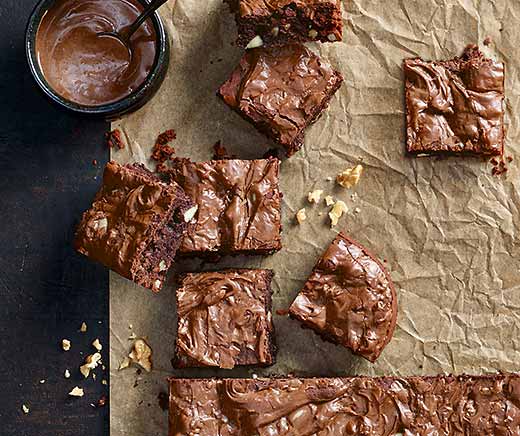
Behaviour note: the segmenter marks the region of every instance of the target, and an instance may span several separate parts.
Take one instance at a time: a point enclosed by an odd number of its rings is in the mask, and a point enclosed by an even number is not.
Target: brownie
[[[229,369],[239,365],[250,365],[267,366],[273,364],[275,359],[275,344],[271,308],[271,282],[273,275],[272,270],[258,269],[236,269],[214,272],[189,273],[182,278],[180,287],[177,291],[177,309],[178,321],[175,362],[175,367],[217,367]]]
[[[93,260],[101,263],[123,276],[145,287],[157,292],[162,288],[167,270],[172,262],[187,228],[184,216],[194,205],[179,185],[164,183],[142,165],[134,164],[122,166],[114,162],[109,162],[104,171],[102,186],[89,210],[85,212],[77,230],[74,247],[81,253]]]
[[[273,253],[281,248],[281,194],[279,190],[279,160],[275,158],[251,160],[226,159],[203,162],[192,162],[187,159],[176,159],[172,164],[171,176],[198,205],[198,211],[190,225],[180,247],[180,252],[185,255],[210,256],[232,254],[252,254],[261,255]]]
[[[286,150],[287,157],[300,149],[303,143],[305,129],[320,116],[343,81],[341,74],[335,70],[311,51],[302,45],[294,44],[282,47],[260,48],[246,51],[239,64],[230,77],[219,89],[218,94],[228,106],[254,125],[256,129],[265,134]]]
[[[421,59],[408,59],[404,61],[407,137],[407,152],[418,155],[443,154],[471,154],[487,156],[502,155],[504,146],[504,64],[485,57],[476,46],[468,46],[461,57],[446,61],[428,62]]]
[[[328,341],[342,345],[372,362],[376,360],[393,335],[397,316],[397,304],[395,291],[390,276],[381,263],[362,246],[342,233],[340,233],[317,262],[309,278],[289,309],[290,316],[302,322],[304,327],[311,328]]]
[[[342,33],[341,0],[239,0],[236,10],[236,20],[238,31],[238,44],[245,47],[249,45],[257,46],[262,45],[267,46],[282,45],[310,41],[333,42],[342,40]]]
[[[288,436],[318,435],[323,436],[349,435],[398,436],[449,436],[520,435],[520,376],[516,374],[494,374],[481,376],[451,376],[447,375],[399,378],[395,377],[293,378],[265,379],[170,379],[169,436],[191,435],[208,436],[218,435],[235,436],[251,435]]]

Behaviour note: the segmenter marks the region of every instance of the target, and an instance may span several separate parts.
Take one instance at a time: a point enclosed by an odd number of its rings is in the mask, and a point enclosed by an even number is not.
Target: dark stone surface
[[[2,390],[0,405],[1,434],[6,436],[67,435],[108,435],[108,407],[94,409],[89,403],[96,403],[102,395],[108,395],[108,388],[100,383],[106,377],[100,369],[96,380],[84,381],[78,369],[85,355],[95,352],[90,343],[98,337],[105,348],[103,352],[104,359],[108,364],[108,272],[73,251],[71,245],[74,229],[83,210],[87,208],[97,188],[102,169],[108,157],[108,150],[103,143],[103,133],[109,128],[105,121],[79,118],[52,106],[37,88],[27,68],[24,51],[24,28],[36,0],[3,0],[0,5],[0,189],[0,386]],[[76,385],[84,387],[87,394],[82,398],[67,397],[68,392]],[[72,340],[72,349],[67,353],[61,350],[60,342],[63,337]],[[83,320],[88,324],[88,332],[84,334],[77,332]],[[26,416],[21,409],[22,404],[29,405],[30,413]],[[68,380],[64,378],[64,370],[68,368],[73,376]]]

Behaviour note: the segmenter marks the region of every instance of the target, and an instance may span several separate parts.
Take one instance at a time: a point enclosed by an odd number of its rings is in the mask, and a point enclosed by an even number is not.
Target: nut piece
[[[127,357],[125,357],[121,362],[118,368],[118,370],[122,370],[129,367],[131,362],[130,363],[130,359]]]
[[[28,414],[30,410],[29,409],[25,404],[21,404],[23,405],[21,407],[24,414]]]
[[[275,37],[277,37],[279,33],[279,27],[276,26],[271,29],[271,34]]]
[[[71,375],[69,370],[67,368],[64,373],[64,377],[68,379],[68,377],[69,379]]]
[[[136,363],[148,372],[152,371],[152,350],[150,346],[146,342],[144,339],[137,339],[134,343],[133,348],[128,357],[130,358],[132,362]]]
[[[341,173],[336,176],[336,182],[343,187],[347,188],[351,188],[357,184],[362,173],[363,169],[362,165],[357,165],[356,167],[347,169]]]
[[[101,354],[99,353],[95,353],[91,355],[88,355],[85,359],[85,364],[80,367],[80,371],[86,379],[89,375],[91,370],[95,369],[101,362]]]
[[[84,391],[83,389],[76,386],[69,393],[70,396],[79,397],[83,397],[84,395]]]
[[[296,219],[299,224],[302,224],[306,219],[306,212],[305,208],[301,208],[296,214]]]
[[[71,343],[70,341],[66,339],[62,339],[62,349],[65,351],[69,351],[71,347]]]
[[[153,285],[153,290],[155,291],[159,291],[161,288],[162,283],[161,280],[157,279],[157,281],[156,279]]]
[[[323,190],[320,190],[318,189],[308,193],[308,201],[311,203],[318,203],[320,199],[322,194],[323,194]]]
[[[97,220],[93,221],[92,228],[96,231],[105,232],[107,229],[108,225],[108,221],[106,217],[104,217]]]
[[[184,212],[184,221],[186,222],[190,222],[194,217],[198,209],[198,205],[196,205],[192,207]]]
[[[310,29],[308,33],[308,36],[313,39],[314,39],[318,36],[318,32],[314,29]]]
[[[326,205],[329,206],[333,204],[334,202],[334,198],[332,196],[328,195],[329,196],[326,196],[324,200],[325,200]]]
[[[336,35],[335,35],[331,33],[332,34],[328,34],[327,36],[328,40],[332,42],[336,41],[337,37],[336,39]]]
[[[167,265],[165,261],[163,260],[161,260],[159,264],[159,271],[162,272],[167,270]]]
[[[261,37],[258,35],[257,35],[249,42],[245,48],[247,49],[251,49],[255,48],[260,47],[263,45],[263,41]]]
[[[97,351],[101,351],[102,350],[102,346],[99,340],[100,339],[95,339],[92,344],[92,345]]]
[[[332,227],[338,224],[339,219],[342,215],[342,214],[347,212],[348,210],[347,206],[346,205],[343,201],[339,200],[334,204],[334,205],[329,213],[329,217],[331,221],[331,227]]]
[[[87,332],[87,326],[85,322],[83,322],[80,327],[80,330],[79,331],[83,333]]]

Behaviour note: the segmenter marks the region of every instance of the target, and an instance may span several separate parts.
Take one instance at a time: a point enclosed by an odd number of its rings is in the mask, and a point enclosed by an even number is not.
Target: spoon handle
[[[154,13],[156,9],[157,9],[169,0],[154,0],[146,5],[141,14],[131,26],[126,29],[124,37],[128,42],[131,37],[135,32],[148,17]]]

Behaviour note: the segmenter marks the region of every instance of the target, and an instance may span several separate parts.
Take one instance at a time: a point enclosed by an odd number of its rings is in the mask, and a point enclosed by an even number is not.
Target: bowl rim
[[[39,0],[30,15],[27,24],[25,34],[25,49],[26,57],[32,76],[41,89],[52,101],[65,108],[79,114],[108,116],[122,114],[130,111],[135,107],[139,107],[141,102],[157,87],[157,81],[161,82],[164,77],[163,66],[168,63],[170,46],[169,39],[165,26],[157,10],[150,16],[156,33],[157,49],[154,64],[150,72],[142,84],[130,94],[117,101],[103,105],[91,106],[82,105],[66,99],[57,93],[47,81],[39,63],[36,48],[36,37],[41,22],[45,14],[57,0]],[[135,0],[144,6],[151,0]]]

